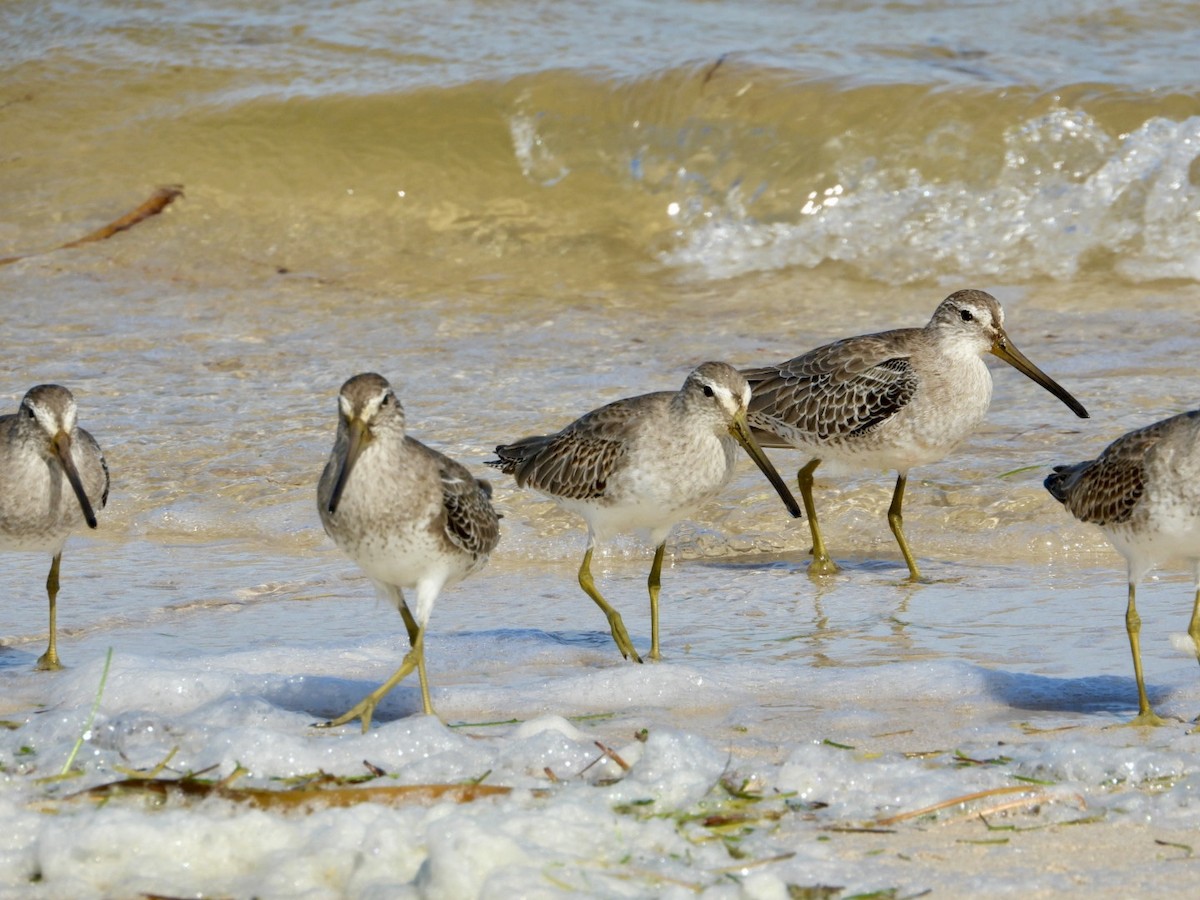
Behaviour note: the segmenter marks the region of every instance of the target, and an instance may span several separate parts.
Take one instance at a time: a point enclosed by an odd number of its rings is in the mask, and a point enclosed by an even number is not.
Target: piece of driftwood
[[[168,799],[191,800],[224,799],[266,810],[281,811],[331,807],[347,807],[369,802],[391,805],[426,804],[442,801],[465,803],[485,798],[508,795],[512,789],[508,787],[473,783],[409,785],[375,785],[355,787],[304,787],[280,790],[230,787],[224,782],[213,782],[187,777],[176,779],[146,778],[129,778],[96,786],[72,795],[67,799],[84,799],[102,801],[120,798],[140,798],[162,803]]]
[[[175,200],[183,195],[182,185],[169,185],[158,188],[150,197],[131,212],[80,238],[49,250],[3,258],[0,258],[0,265],[7,265],[34,256],[104,240],[116,234],[129,229],[148,218],[158,214]]]

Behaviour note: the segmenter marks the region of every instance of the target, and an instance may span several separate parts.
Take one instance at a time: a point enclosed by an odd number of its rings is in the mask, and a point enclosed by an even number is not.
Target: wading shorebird
[[[109,475],[101,449],[91,434],[77,426],[77,407],[71,391],[59,385],[45,384],[30,388],[21,401],[18,413],[0,416],[0,550],[41,552],[53,556],[46,585],[49,602],[49,638],[47,651],[37,660],[38,669],[55,670],[62,668],[56,648],[56,610],[61,556],[68,536],[84,522],[94,530],[97,526],[95,510],[104,508],[108,497]]]
[[[813,541],[810,575],[827,575],[839,570],[826,551],[813,499],[814,470],[823,462],[858,468],[896,470],[898,475],[887,519],[914,582],[921,576],[903,531],[902,506],[909,469],[943,459],[981,423],[989,406],[992,389],[991,375],[981,356],[988,351],[1022,372],[1064,402],[1078,417],[1089,417],[1082,404],[1023,355],[1005,333],[1002,307],[991,295],[979,290],[961,290],[942,300],[925,328],[907,328],[848,338],[821,347],[783,363],[742,371],[754,391],[747,418],[761,446],[799,448],[810,460],[798,471],[798,482]]]
[[[440,591],[482,568],[499,540],[499,517],[490,503],[491,487],[486,481],[475,478],[464,466],[406,435],[404,412],[388,382],[378,374],[369,373],[352,376],[340,390],[338,427],[333,450],[318,483],[318,509],[323,526],[336,545],[358,564],[401,613],[412,646],[401,665],[386,682],[343,715],[323,725],[332,728],[360,718],[364,734],[368,729],[374,710],[383,697],[416,668],[418,672],[424,713],[433,715],[425,665],[424,638],[429,617]],[[416,612],[409,609],[403,594],[404,587],[416,590]]]
[[[645,530],[656,549],[648,581],[651,617],[651,659],[660,659],[658,606],[665,541],[672,527],[717,494],[733,475],[737,443],[742,446],[768,478],[794,517],[801,511],[782,480],[756,442],[745,423],[750,388],[745,379],[726,363],[705,362],[690,373],[679,391],[665,391],[619,400],[588,413],[555,434],[528,437],[496,448],[497,459],[486,463],[514,476],[519,486],[531,488],[585,519],[588,529],[587,547],[577,576],[581,587],[604,612],[621,655],[641,662],[620,616],[596,588],[589,568],[596,544],[621,533]]]
[[[1156,566],[1174,559],[1185,561],[1192,569],[1196,590],[1188,632],[1200,660],[1200,409],[1172,417],[1141,429],[1128,432],[1111,443],[1096,459],[1069,465],[1055,466],[1044,487],[1078,520],[1099,525],[1107,538],[1127,561],[1128,585],[1126,624],[1138,694],[1139,711],[1130,726],[1158,726],[1166,723],[1152,711],[1145,688],[1139,641],[1141,622],[1135,603],[1136,585]]]

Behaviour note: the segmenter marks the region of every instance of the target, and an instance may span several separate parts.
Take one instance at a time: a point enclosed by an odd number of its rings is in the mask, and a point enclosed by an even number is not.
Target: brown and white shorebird
[[[588,543],[577,578],[582,588],[605,613],[613,638],[623,656],[641,662],[620,616],[596,588],[589,568],[596,545],[620,533],[646,531],[656,549],[648,581],[651,616],[651,659],[660,659],[658,607],[665,542],[671,528],[716,495],[733,476],[737,444],[741,445],[770,480],[793,516],[800,516],[800,508],[745,425],[750,389],[745,379],[726,363],[705,362],[690,373],[679,391],[662,391],[616,401],[586,414],[555,434],[528,437],[496,448],[497,459],[486,463],[514,476],[519,486],[529,487],[583,517],[588,527]]]
[[[1136,586],[1154,567],[1174,559],[1186,562],[1192,569],[1196,590],[1188,632],[1200,660],[1200,409],[1172,417],[1116,438],[1096,459],[1069,465],[1056,466],[1044,486],[1076,519],[1098,525],[1111,543],[1126,558],[1128,577],[1126,627],[1131,649],[1138,694],[1139,712],[1129,725],[1154,726],[1165,724],[1153,711],[1146,693],[1140,649],[1140,619],[1136,607]]]
[[[17,413],[0,416],[0,550],[41,552],[53,556],[46,585],[49,602],[49,639],[47,651],[37,660],[38,669],[55,670],[62,668],[56,648],[56,605],[62,552],[68,536],[84,522],[92,529],[97,527],[95,511],[104,507],[108,499],[109,475],[101,449],[91,434],[77,426],[77,407],[71,391],[59,385],[45,384],[30,388],[24,396]]]
[[[407,628],[411,649],[394,675],[345,714],[326,724],[332,728],[360,717],[365,734],[378,702],[414,669],[418,670],[424,713],[433,714],[425,666],[424,638],[430,614],[441,590],[482,569],[499,540],[499,517],[490,503],[491,489],[486,481],[475,478],[464,466],[407,435],[404,412],[389,383],[379,374],[367,373],[351,377],[341,388],[338,403],[338,427],[333,450],[318,483],[318,511],[325,530],[339,548],[355,561],[398,609]],[[416,589],[416,610],[410,610],[402,590]]]
[[[824,545],[813,499],[814,470],[824,462],[843,468],[890,469],[899,473],[886,517],[914,582],[921,576],[903,531],[902,505],[909,469],[943,459],[982,422],[991,400],[992,378],[981,356],[988,351],[1016,368],[1064,402],[1079,418],[1089,416],[1082,404],[1023,355],[1006,335],[1002,307],[991,295],[979,290],[960,290],[941,301],[926,327],[901,329],[842,339],[782,363],[743,371],[753,390],[747,419],[763,447],[799,448],[809,460],[798,472],[798,481],[814,544],[809,574],[824,575],[839,571]]]

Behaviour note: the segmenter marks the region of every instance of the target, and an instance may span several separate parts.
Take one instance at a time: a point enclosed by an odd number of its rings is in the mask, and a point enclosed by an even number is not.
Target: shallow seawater
[[[1168,567],[1141,587],[1142,651],[1152,700],[1171,726],[1147,734],[1117,727],[1136,707],[1125,622],[1125,565],[1096,530],[1073,521],[1041,488],[1051,464],[1090,458],[1121,432],[1198,405],[1194,359],[1200,335],[1200,94],[1179,76],[1198,58],[1200,19],[1190,6],[1146,0],[1059,11],[910,4],[449,4],[433,15],[420,4],[185,4],[162,2],[17,6],[0,11],[0,258],[0,328],[8,366],[0,408],[43,380],[69,385],[112,470],[112,496],[96,530],[67,543],[59,602],[61,674],[31,671],[46,642],[45,558],[5,556],[0,634],[0,782],[0,895],[785,897],[790,886],[843,885],[848,893],[1187,895],[1200,776],[1187,723],[1200,712],[1200,673],[1184,632],[1195,594],[1186,572]],[[748,459],[724,494],[672,536],[662,581],[662,663],[625,664],[575,577],[586,539],[581,523],[482,464],[496,443],[554,429],[610,399],[677,387],[698,362],[775,363],[842,336],[924,323],[944,295],[969,285],[999,297],[1012,341],[1089,408],[1086,421],[999,361],[987,423],[948,459],[912,472],[903,512],[926,582],[911,585],[884,518],[895,473],[817,473],[817,505],[839,576],[809,578],[807,523],[792,520]],[[437,720],[421,716],[416,682],[404,682],[381,704],[370,732],[310,727],[347,709],[397,667],[407,644],[400,618],[320,531],[315,484],[333,441],[338,387],[367,369],[392,380],[414,435],[493,480],[504,536],[487,569],[439,598],[426,644]],[[161,764],[164,777],[202,771],[264,788],[317,772],[354,777],[377,765],[387,785],[484,781],[516,792],[477,803],[278,812],[215,799],[150,808],[119,798],[98,806],[68,796]],[[629,537],[597,554],[596,581],[647,648],[649,547]],[[164,212],[106,240],[55,250],[127,212],[169,182],[185,190]],[[804,459],[769,451],[789,484]],[[980,798],[911,817],[922,808],[973,794]]]

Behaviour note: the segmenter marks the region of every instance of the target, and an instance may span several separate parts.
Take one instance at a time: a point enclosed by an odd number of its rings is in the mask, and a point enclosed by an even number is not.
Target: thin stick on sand
[[[979,791],[948,799],[923,808],[875,820],[874,824],[880,826],[888,826],[896,823],[928,814],[950,807],[989,797],[1005,794],[1023,792],[1033,792],[1037,789],[1027,785],[1014,785]]]

